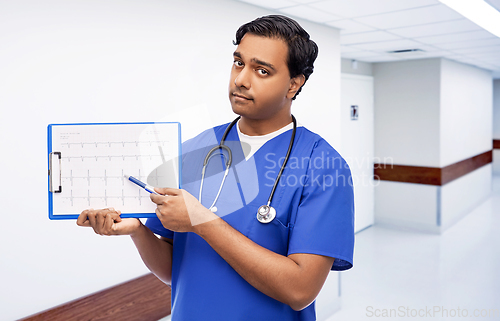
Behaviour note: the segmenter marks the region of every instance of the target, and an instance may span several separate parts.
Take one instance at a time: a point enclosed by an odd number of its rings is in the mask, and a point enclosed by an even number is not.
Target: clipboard
[[[121,218],[131,217],[144,218],[155,217],[156,204],[151,202],[149,193],[126,179],[124,175],[130,175],[153,187],[181,188],[181,127],[179,122],[143,122],[141,123],[90,123],[50,124],[47,128],[48,154],[48,211],[50,220],[76,219],[83,210],[90,208],[98,209],[112,207],[122,212]]]

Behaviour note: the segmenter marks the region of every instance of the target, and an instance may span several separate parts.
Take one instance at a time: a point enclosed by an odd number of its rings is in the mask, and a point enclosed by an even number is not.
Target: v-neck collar
[[[293,122],[292,122],[281,128],[271,133],[265,135],[255,136],[250,136],[242,133],[239,127],[239,120],[235,125],[237,133],[238,139],[240,141],[241,149],[246,161],[247,161],[252,157],[260,150],[269,142],[280,136],[290,130],[293,130]],[[248,152],[244,150],[245,146],[246,143],[250,149]],[[299,127],[299,125],[296,126]]]

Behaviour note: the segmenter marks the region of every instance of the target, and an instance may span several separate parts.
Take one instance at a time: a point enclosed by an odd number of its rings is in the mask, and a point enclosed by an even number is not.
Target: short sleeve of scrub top
[[[174,237],[174,232],[170,230],[164,228],[161,222],[158,218],[148,218],[145,225],[154,233],[164,237],[166,238],[173,239]]]
[[[206,130],[197,137],[187,141],[182,144],[182,156],[183,170],[186,156],[189,155],[192,157],[205,157],[201,155],[205,150],[196,150],[196,147],[201,144],[199,143],[200,137],[205,137],[211,130]],[[154,233],[169,239],[174,239],[174,232],[165,228],[157,217],[148,218],[145,225],[147,227]],[[186,176],[184,172],[182,175],[182,179],[185,180]]]
[[[331,269],[339,271],[346,270],[352,267],[354,242],[354,200],[352,179],[350,170],[344,159],[323,139],[316,142],[316,146],[312,152],[302,194],[293,228],[290,237],[288,254],[303,253],[322,255],[335,258],[333,265]]]

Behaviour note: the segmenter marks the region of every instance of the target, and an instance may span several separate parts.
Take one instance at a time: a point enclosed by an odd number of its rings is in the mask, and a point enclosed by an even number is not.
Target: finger
[[[96,222],[96,215],[97,211],[92,210],[87,213],[88,220],[90,225],[94,230],[97,234],[96,228],[95,230]]]
[[[91,211],[94,209],[87,209],[82,212],[77,219],[76,223],[77,223],[78,226],[84,226],[88,227],[90,226],[90,222],[88,219],[87,214]]]
[[[171,188],[163,188],[155,187],[155,191],[160,194],[163,195],[172,195],[174,196],[179,195],[180,191],[179,189]]]
[[[164,204],[166,196],[162,195],[158,195],[151,193],[150,196],[151,201],[156,204],[159,205],[160,205]]]
[[[121,220],[121,216],[120,218],[121,212],[120,210],[116,210],[112,207],[106,209],[110,212],[107,213],[109,214],[107,215],[112,214],[114,215],[112,216],[116,222],[120,222]]]
[[[122,218],[120,217],[121,213],[121,211],[117,210],[115,214],[112,214],[112,217],[115,223],[118,223],[122,221]]]
[[[155,211],[156,214],[159,219],[163,218],[162,217],[162,215],[159,209],[157,208]]]
[[[108,213],[110,214],[106,215],[104,224],[103,229],[103,233],[107,235],[111,235],[113,230],[112,229],[113,224],[115,224],[115,217],[119,216],[115,213]]]
[[[105,209],[107,210],[103,210],[96,214],[96,225],[95,227],[99,234],[102,234],[105,221],[107,215],[109,210]]]
[[[109,235],[109,230],[106,229],[106,225],[108,221],[112,221],[111,222],[112,225],[115,221],[114,220],[115,217],[119,217],[119,213],[118,215],[117,212],[114,208],[110,207],[102,210],[97,214],[96,218],[97,230],[101,233],[98,233],[102,235],[104,234]]]

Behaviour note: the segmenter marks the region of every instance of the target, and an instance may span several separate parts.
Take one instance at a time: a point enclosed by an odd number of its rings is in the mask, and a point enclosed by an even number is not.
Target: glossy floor
[[[343,273],[341,277],[342,309],[327,320],[329,321],[384,320],[460,320],[500,320],[500,176],[494,176],[491,196],[468,215],[441,235],[436,235],[390,229],[375,225],[357,234],[354,261],[354,268]]]

